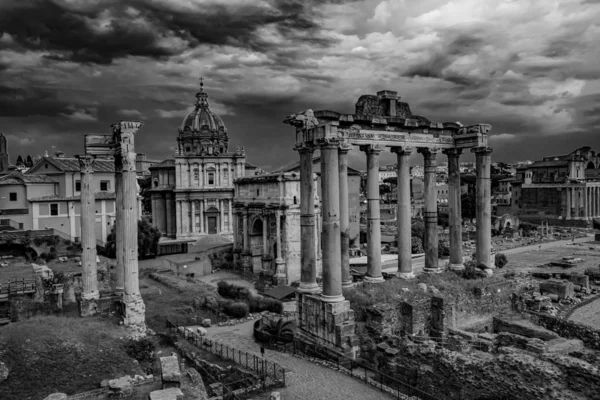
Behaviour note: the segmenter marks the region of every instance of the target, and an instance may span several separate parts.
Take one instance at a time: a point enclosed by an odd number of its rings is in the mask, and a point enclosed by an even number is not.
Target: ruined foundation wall
[[[414,345],[399,347],[399,356],[394,357],[392,365],[405,375],[407,370],[418,376],[417,386],[422,390],[434,393],[442,400],[489,398],[505,398],[525,400],[565,400],[595,398],[600,389],[600,373],[597,368],[583,361],[572,357],[554,354],[540,356],[520,350],[502,347],[498,354],[475,352],[468,354],[437,348],[431,344]]]
[[[533,322],[550,330],[565,338],[581,340],[586,346],[600,351],[600,331],[587,326],[576,323],[560,318],[538,313],[531,313],[531,318]]]

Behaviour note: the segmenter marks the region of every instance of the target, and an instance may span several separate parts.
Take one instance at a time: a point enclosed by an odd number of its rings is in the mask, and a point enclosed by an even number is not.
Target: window
[[[78,179],[75,183],[75,190],[76,192],[80,192],[81,190],[81,181],[79,180]]]
[[[108,191],[109,189],[109,185],[110,181],[101,181],[100,184],[100,190],[103,191]]]
[[[50,204],[50,215],[55,216],[57,216],[59,213],[59,207],[58,203],[54,203]]]
[[[214,185],[214,174],[213,172],[209,172],[208,175],[208,184],[210,185]]]
[[[11,192],[9,195],[9,200],[12,201],[17,201],[17,193],[15,192]]]
[[[257,189],[256,192],[257,197],[261,196],[260,195],[260,189]]]
[[[197,181],[199,180],[199,169],[194,169],[194,180]]]

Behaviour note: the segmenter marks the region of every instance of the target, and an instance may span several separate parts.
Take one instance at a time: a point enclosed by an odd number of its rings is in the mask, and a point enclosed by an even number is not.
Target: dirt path
[[[290,354],[265,349],[265,358],[275,362],[292,372],[286,387],[278,390],[282,398],[288,400],[365,400],[392,399],[395,398],[374,388],[357,379],[331,369],[294,356]],[[254,321],[234,326],[220,327],[212,327],[208,329],[208,337],[215,340],[228,344],[240,350],[260,355],[260,345],[255,342],[252,336],[252,328]]]
[[[597,329],[600,328],[600,298],[599,298],[575,310],[568,319],[569,321],[574,322],[590,327]]]

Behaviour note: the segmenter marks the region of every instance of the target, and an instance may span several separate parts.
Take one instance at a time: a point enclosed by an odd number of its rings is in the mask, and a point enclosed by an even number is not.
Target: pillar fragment
[[[367,254],[367,273],[364,281],[371,283],[379,283],[384,281],[381,271],[381,241],[380,218],[379,172],[379,153],[383,150],[382,146],[376,145],[360,146],[360,149],[366,153],[367,157]]]
[[[461,201],[460,166],[459,159],[463,149],[454,148],[442,151],[448,156],[448,176],[449,198],[449,219],[450,251],[450,269],[455,270],[462,270],[465,268],[463,264],[462,245],[462,224]]]
[[[315,215],[315,188],[313,174],[313,161],[314,145],[307,143],[303,143],[295,147],[300,156],[300,188],[301,250],[301,282],[298,289],[299,292],[308,293],[317,293],[320,289],[316,281],[317,270],[316,261],[316,248]]]
[[[323,291],[321,297],[322,301],[331,303],[343,301],[342,288],[341,254],[340,250],[341,246],[340,240],[340,221],[339,210],[340,206],[339,191],[339,180],[338,151],[339,143],[335,140],[325,140],[320,144],[321,154],[321,184],[323,225],[322,230],[323,244]]]
[[[438,260],[438,226],[437,203],[436,172],[436,157],[439,149],[429,148],[419,148],[418,152],[422,154],[424,158],[424,188],[425,208],[424,212],[425,232],[424,244],[425,254],[425,263],[424,272],[433,272],[431,273],[441,272]]]
[[[94,300],[99,298],[97,278],[97,253],[96,249],[95,216],[95,193],[93,183],[93,169],[94,157],[90,155],[82,155],[77,157],[80,165],[81,183],[81,238],[83,251],[82,254],[82,264],[83,292],[81,296],[82,300]],[[91,313],[87,312],[84,314],[88,315],[96,313],[92,311]]]
[[[120,165],[114,165],[121,169],[123,180],[123,195],[122,204],[117,204],[117,207],[122,207],[124,234],[121,238],[117,237],[117,241],[122,240],[124,248],[124,283],[123,302],[124,306],[123,321],[124,325],[132,325],[145,326],[145,306],[139,290],[138,255],[138,211],[136,167],[136,154],[134,148],[134,135],[143,124],[139,122],[122,121],[112,126],[117,147],[116,151],[119,155]]]
[[[413,150],[411,147],[394,147],[390,150],[397,155],[397,226],[398,248],[398,266],[397,277],[405,279],[410,279],[415,277],[412,268],[411,218],[410,170],[409,160]]]
[[[348,160],[347,156],[352,147],[346,143],[341,143],[338,150],[339,164],[339,181],[340,187],[339,191],[340,201],[340,224],[341,246],[342,285],[344,287],[353,287],[353,280],[350,274],[349,259],[349,249],[350,245],[349,228],[349,204],[348,181]]]
[[[275,278],[277,284],[285,284],[287,279],[285,270],[286,268],[286,261],[282,258],[282,254],[281,225],[281,211],[277,209],[275,214],[276,222],[276,260],[275,258],[276,270]]]
[[[491,275],[493,273],[492,269],[494,264],[491,259],[491,182],[490,178],[491,170],[491,157],[492,149],[487,147],[471,148],[471,152],[475,153],[476,161],[476,261],[477,265],[485,265],[487,273]]]

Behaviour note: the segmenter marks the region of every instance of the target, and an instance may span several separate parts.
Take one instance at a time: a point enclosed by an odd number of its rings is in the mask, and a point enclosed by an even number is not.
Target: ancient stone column
[[[339,177],[340,187],[339,191],[340,201],[340,220],[341,242],[342,287],[353,287],[353,280],[350,274],[349,259],[349,249],[350,245],[349,230],[349,203],[348,180],[348,176],[347,172],[348,168],[348,161],[347,157],[348,153],[351,149],[350,145],[345,143],[341,143],[338,151],[339,163]]]
[[[199,217],[200,221],[200,233],[204,233],[205,232],[204,227],[204,208],[205,210],[204,204],[204,200],[200,200],[200,213]]]
[[[121,152],[115,152],[114,156],[115,174],[115,193],[116,197],[115,204],[115,238],[122,238],[125,233],[125,228],[123,224],[123,210],[121,205],[123,204],[123,190],[122,157]],[[124,279],[125,275],[124,266],[124,256],[125,252],[124,243],[122,240],[116,240],[115,246],[116,256],[116,267],[115,294],[122,295],[124,291]],[[118,144],[119,139],[114,136],[113,141]]]
[[[383,148],[378,145],[366,145],[359,148],[366,153],[367,157],[367,249],[367,273],[365,277],[365,281],[371,283],[378,283],[384,281],[381,271],[381,241],[380,218],[379,172],[379,154]]]
[[[323,272],[323,291],[321,297],[323,302],[339,302],[344,300],[342,293],[341,249],[340,222],[339,209],[340,211],[338,151],[339,143],[335,140],[323,140],[320,146],[321,152],[321,183],[323,224],[322,228]]]
[[[233,220],[232,213],[233,205],[232,200],[228,200],[228,224],[226,228],[227,231],[233,231]]]
[[[191,200],[190,202],[191,214],[191,231],[192,233],[196,233],[196,202],[195,200]]]
[[[471,152],[475,153],[476,161],[476,176],[477,180],[476,185],[476,264],[483,264],[489,268],[485,271],[492,275],[491,248],[491,182],[490,178],[491,170],[491,157],[492,149],[487,147],[471,148]]]
[[[264,213],[262,220],[262,228],[263,250],[263,254],[261,259],[262,265],[263,270],[268,270],[271,264],[271,257],[269,253],[268,232],[267,234],[268,222],[268,214]]]
[[[412,268],[411,218],[411,205],[410,182],[410,168],[409,159],[413,149],[410,147],[394,147],[391,151],[397,154],[397,224],[398,246],[398,266],[397,277],[405,279],[410,279],[415,277]]]
[[[242,262],[242,266],[245,272],[246,271],[250,270],[252,266],[251,263],[251,256],[249,236],[248,223],[248,210],[246,207],[243,211],[243,241]]]
[[[425,263],[424,272],[441,272],[438,261],[438,226],[437,203],[436,174],[436,156],[439,149],[419,148],[418,152],[422,154],[424,158],[424,192],[425,208],[423,213],[425,225],[425,236],[424,240],[425,258]]]
[[[464,270],[462,250],[462,227],[461,196],[460,169],[459,159],[463,149],[454,148],[442,151],[448,156],[448,176],[449,198],[449,223],[450,245],[450,269],[457,270]]]
[[[282,258],[282,254],[281,225],[281,211],[276,209],[276,257],[275,261],[276,267],[276,276],[277,284],[285,284],[287,278],[285,273],[286,261]]]
[[[571,199],[570,188],[565,186],[566,209],[566,215],[565,219],[567,220],[571,219]]]
[[[145,306],[139,290],[138,255],[138,211],[136,169],[136,155],[134,147],[134,135],[143,124],[139,122],[122,121],[113,125],[113,132],[117,131],[116,138],[118,138],[117,147],[117,153],[120,153],[121,168],[123,179],[123,197],[122,204],[117,204],[117,207],[122,207],[124,231],[124,235],[115,239],[123,241],[125,251],[124,256],[124,291],[123,295],[124,309],[123,321],[125,325],[143,325],[145,320]]]
[[[174,232],[173,223],[174,223],[173,216],[173,204],[172,200],[173,196],[171,192],[167,192],[165,196],[165,204],[166,214],[167,222],[166,220],[168,238],[169,237],[173,237],[174,236]]]
[[[176,207],[176,234],[179,238],[182,234],[182,225],[183,227],[182,220],[182,213],[181,200],[177,199],[176,199],[175,203]]]
[[[90,155],[80,155],[78,158],[80,167],[81,179],[81,220],[82,262],[83,293],[80,297],[84,300],[91,300],[98,299],[99,295],[97,277],[97,261],[95,222],[95,192],[93,182],[93,169],[94,157]]]
[[[317,269],[316,268],[316,244],[315,223],[315,190],[313,176],[313,159],[314,145],[305,143],[295,147],[300,156],[300,188],[301,250],[301,282],[298,289],[299,292],[308,293],[315,293],[320,290],[316,280]]]

